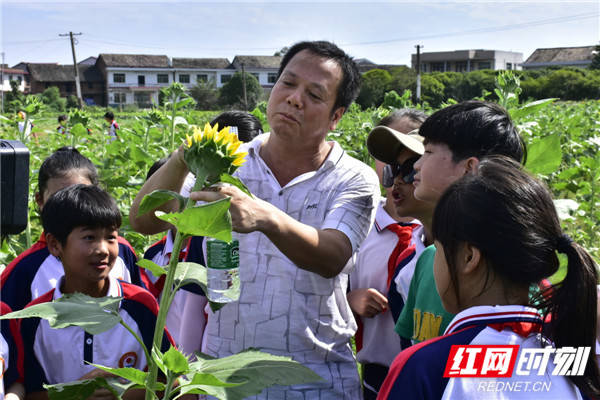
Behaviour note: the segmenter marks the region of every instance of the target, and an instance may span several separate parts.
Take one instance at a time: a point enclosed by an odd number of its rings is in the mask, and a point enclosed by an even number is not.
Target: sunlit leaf
[[[214,375],[206,373],[195,373],[192,375],[188,374],[189,377],[191,375],[191,380],[181,380],[181,393],[184,394],[188,393],[193,394],[207,394],[222,399],[228,398],[224,387],[235,387],[247,382],[245,381],[241,381],[236,383],[232,382],[224,382],[215,377]]]
[[[554,98],[548,98],[546,99],[538,100],[527,104],[517,109],[514,109],[510,111],[511,118],[514,120],[527,116],[536,112],[544,108],[558,99]]]
[[[533,142],[528,148],[526,167],[530,172],[537,174],[550,174],[557,171],[562,161],[562,152],[560,144],[560,138],[557,134],[553,134]]]
[[[156,213],[157,218],[164,220],[174,225],[182,234],[197,236],[208,236],[228,242],[232,241],[231,228],[231,218],[228,211],[230,203],[230,198],[226,197],[217,201],[186,209],[180,213]]]
[[[167,352],[163,354],[163,360],[165,367],[176,375],[180,375],[185,373],[189,370],[188,361],[186,357],[175,348],[176,347],[171,346]]]
[[[162,266],[158,266],[157,264],[150,260],[146,259],[141,259],[137,261],[138,265],[143,268],[150,271],[155,277],[158,277],[162,275],[164,275],[168,272]]]
[[[107,388],[117,399],[121,399],[124,392],[130,388],[134,388],[139,385],[132,383],[125,383],[119,382],[117,378],[107,378],[99,377],[91,380],[83,380],[50,385],[44,385],[44,388],[48,390],[48,395],[50,400],[77,400],[86,399],[92,395],[96,389]]]
[[[62,297],[52,302],[37,304],[18,311],[1,316],[0,319],[40,317],[47,320],[52,328],[58,329],[70,326],[79,326],[87,332],[93,335],[108,331],[120,322],[121,318],[118,313],[118,309],[121,297],[109,297],[95,298],[79,293],[73,294],[66,294]]]
[[[227,400],[240,400],[253,395],[259,394],[264,388],[274,385],[290,385],[322,381],[321,377],[308,368],[288,357],[277,356],[252,349],[248,349],[232,356],[216,359],[197,353],[198,360],[190,364],[191,371],[211,374],[223,381],[236,383],[246,382],[240,386],[224,388]]]
[[[179,201],[180,209],[184,207],[185,203],[185,198],[178,193],[168,190],[156,190],[144,196],[140,204],[139,209],[139,215],[142,215],[150,211],[159,207],[169,201],[175,199]]]

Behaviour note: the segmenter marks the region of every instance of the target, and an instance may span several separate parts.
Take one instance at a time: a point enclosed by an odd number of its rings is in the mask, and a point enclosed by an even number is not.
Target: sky
[[[527,1],[393,1],[284,1],[196,1],[108,0],[100,1],[78,0],[54,1],[0,0],[1,46],[5,63],[12,66],[20,62],[56,62],[69,65],[73,62],[69,39],[59,34],[77,33],[76,55],[78,61],[103,53],[158,54],[174,57],[223,57],[232,61],[235,55],[271,55],[282,48],[302,40],[331,40],[355,58],[366,58],[378,64],[408,64],[417,44],[423,46],[422,52],[482,49],[522,52],[524,62],[536,48],[596,45],[600,43],[600,0],[572,1],[565,0]]]

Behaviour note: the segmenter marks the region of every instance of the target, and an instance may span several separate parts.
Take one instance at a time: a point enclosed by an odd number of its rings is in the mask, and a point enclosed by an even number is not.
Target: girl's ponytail
[[[551,314],[551,319],[549,333],[557,348],[568,346],[576,347],[581,346],[591,347],[591,349],[584,376],[570,376],[571,380],[587,395],[596,398],[600,395],[600,372],[594,356],[596,345],[597,291],[596,284],[598,280],[596,266],[592,258],[582,247],[575,243],[566,235],[562,234],[556,241],[557,251],[566,255],[568,260],[567,272],[563,281],[552,288],[548,310]]]

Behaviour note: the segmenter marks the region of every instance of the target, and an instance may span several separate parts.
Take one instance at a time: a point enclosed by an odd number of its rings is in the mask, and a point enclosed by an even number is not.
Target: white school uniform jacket
[[[51,328],[47,320],[36,318],[22,319],[21,328],[25,357],[25,386],[27,392],[44,391],[43,384],[65,383],[79,379],[96,368],[88,363],[92,363],[115,368],[131,367],[142,370],[147,367],[147,361],[142,347],[132,334],[119,324],[105,332],[95,335],[91,335],[78,326],[72,326],[60,329]],[[158,309],[158,305],[153,295],[145,289],[110,277],[107,296],[123,298],[119,305],[119,313],[125,322],[143,341],[147,348],[151,350]],[[39,297],[27,306],[51,301],[62,297],[59,283],[56,288]],[[161,351],[167,351],[173,341],[165,328]]]
[[[547,344],[541,334],[543,321],[536,309],[523,306],[479,306],[469,308],[457,314],[448,326],[444,335],[422,342],[403,351],[396,357],[380,390],[378,399],[426,400],[439,399],[479,400],[486,399],[580,399],[584,398],[574,384],[565,376],[551,376],[552,366],[548,369],[545,375],[538,376],[537,371],[527,375],[516,375],[516,364],[511,377],[499,378],[447,378],[443,377],[450,350],[452,345],[520,345],[517,361],[524,348],[544,348]],[[506,390],[510,384],[520,390]],[[555,365],[549,360],[549,366]]]

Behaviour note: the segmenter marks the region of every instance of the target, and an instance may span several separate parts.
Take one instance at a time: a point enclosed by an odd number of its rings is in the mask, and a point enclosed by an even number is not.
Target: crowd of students
[[[528,152],[507,111],[492,102],[468,101],[444,108],[428,116],[417,110],[395,110],[369,133],[366,145],[373,158],[386,197],[378,203],[377,187],[365,195],[371,179],[334,202],[347,214],[346,204],[355,200],[354,210],[372,227],[363,235],[350,223],[326,226],[316,236],[325,242],[333,230],[345,234],[351,253],[348,262],[334,273],[308,269],[302,256],[287,248],[281,232],[273,233],[262,227],[256,241],[267,249],[256,257],[263,270],[280,251],[303,270],[294,280],[282,279],[287,263],[272,263],[258,291],[262,297],[274,292],[290,304],[269,303],[268,313],[311,313],[304,326],[296,316],[284,329],[284,341],[297,352],[289,354],[322,375],[328,365],[336,365],[338,370],[328,372],[325,383],[272,391],[268,398],[353,399],[597,398],[600,394],[600,377],[597,363],[591,356],[582,376],[529,375],[503,379],[548,383],[546,392],[481,392],[481,383],[494,378],[444,377],[452,345],[519,345],[521,349],[587,347],[596,350],[597,270],[592,257],[563,232],[548,188],[522,169]],[[61,148],[47,158],[40,168],[36,198],[45,230],[36,244],[9,264],[0,277],[2,314],[58,298],[67,293],[80,292],[94,297],[122,296],[119,312],[149,347],[163,282],[137,266],[134,250],[118,233],[122,218],[114,200],[100,187],[95,166],[74,148]],[[5,392],[9,395],[37,399],[48,398],[42,385],[104,375],[86,362],[145,369],[145,355],[131,335],[119,326],[99,335],[89,335],[78,327],[52,329],[44,319],[28,318],[19,323],[2,321],[2,350]],[[288,354],[271,343],[254,337],[248,320],[240,340],[237,330],[218,329],[225,315],[212,313],[201,290],[191,285],[178,292],[168,317],[163,349],[175,344],[187,355],[199,350],[221,355],[215,344],[233,346],[245,341],[277,354]],[[272,97],[293,108],[301,109],[305,102],[295,87],[326,100],[313,100],[316,120],[321,102],[329,102],[329,80],[338,70],[330,70],[319,41],[317,48],[301,44],[287,53],[279,73],[283,87],[275,87]],[[271,139],[252,115],[236,112],[223,114],[211,123],[234,126],[255,160],[251,167],[267,171],[255,184],[277,179],[281,185],[275,196],[320,174],[308,171],[288,181],[268,175],[271,165],[265,145]],[[153,166],[141,194],[172,176],[179,176],[178,191],[187,175],[177,152]],[[239,304],[223,308],[242,321],[258,311],[242,305],[252,303],[250,283],[261,272],[244,263],[248,256],[240,257],[242,292]],[[317,189],[327,194],[330,179],[307,188],[309,203],[287,198],[285,205],[266,195],[265,200],[302,217],[303,207],[330,222],[330,214],[319,214]],[[170,260],[174,232],[170,229],[162,239],[146,250],[144,256],[162,266]],[[362,389],[354,389],[354,371],[346,370],[348,338],[356,332],[356,358],[363,366]],[[204,263],[203,237],[192,237],[178,256],[180,260]],[[333,339],[329,351],[312,350],[300,332],[311,334],[313,325]],[[233,199],[234,230],[250,237],[252,230],[238,220],[259,216],[237,210],[239,194],[226,190]],[[271,128],[283,132],[286,125],[301,124],[299,116],[275,110]],[[565,279],[556,285],[540,284],[559,269],[559,252],[568,259]],[[334,172],[344,153],[331,144],[322,165]],[[331,114],[323,125],[332,130],[343,111]],[[289,291],[289,284],[307,300],[300,305]],[[360,167],[353,161],[344,161],[341,173]],[[358,175],[333,175],[334,179],[354,181]],[[193,199],[209,200],[208,194],[193,193]],[[340,330],[343,347],[333,340]],[[129,393],[129,398],[140,398],[144,392]],[[324,301],[309,290],[321,290]],[[310,243],[311,230],[301,231]],[[146,221],[142,231],[154,229]],[[282,327],[270,324],[273,333]],[[132,206],[132,223],[137,216]]]

